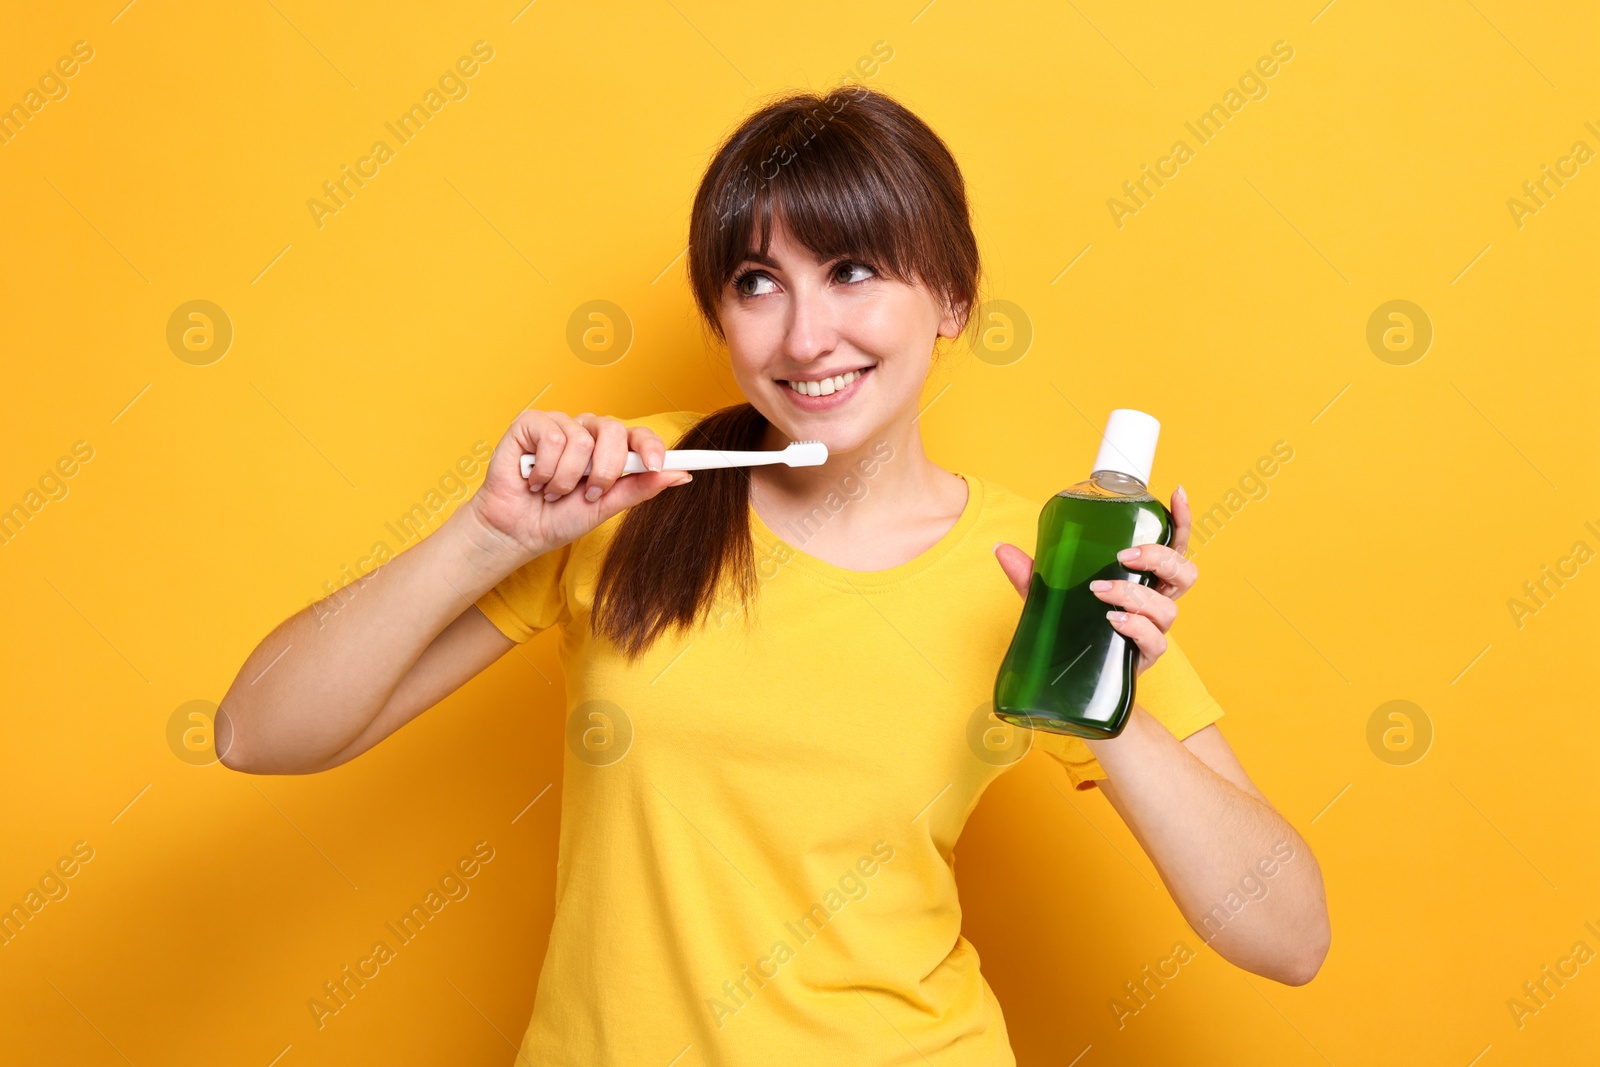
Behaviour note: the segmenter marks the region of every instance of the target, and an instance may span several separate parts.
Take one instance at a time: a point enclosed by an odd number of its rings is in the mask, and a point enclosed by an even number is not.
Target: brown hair
[[[769,249],[774,213],[798,242],[823,259],[845,255],[866,263],[882,276],[923,286],[946,301],[967,328],[972,329],[981,268],[962,175],[948,147],[922,120],[890,96],[858,84],[785,96],[746,118],[718,149],[700,183],[690,215],[688,277],[701,317],[719,341],[726,342],[719,316],[720,297],[747,254],[758,220],[762,253]],[[713,607],[725,572],[742,607],[747,609],[757,590],[753,544],[749,524],[749,469],[729,468],[697,472],[691,485],[662,493],[625,511],[601,568],[590,630],[608,637],[633,660],[670,626],[691,628]],[[719,409],[686,430],[672,448],[759,449],[768,420],[748,402]]]

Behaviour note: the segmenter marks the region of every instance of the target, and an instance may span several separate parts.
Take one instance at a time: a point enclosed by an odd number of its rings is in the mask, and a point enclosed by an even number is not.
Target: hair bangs
[[[886,177],[873,171],[874,159],[850,142],[850,129],[832,125],[814,137],[797,156],[757,190],[746,217],[731,220],[730,250],[737,249],[734,267],[752,246],[768,254],[775,222],[780,220],[797,242],[824,260],[845,256],[861,257],[888,276],[908,282],[930,273],[930,264],[908,237],[916,231],[913,217]]]
[[[861,260],[887,278],[923,285],[962,311],[971,308],[977,251],[953,258],[950,250],[970,242],[964,190],[952,160],[944,170],[929,155],[949,156],[941,143],[935,153],[913,134],[927,130],[919,121],[874,92],[840,88],[825,95],[801,94],[772,107],[730,138],[711,166],[691,217],[690,276],[705,321],[719,337],[723,336],[717,310],[723,290],[752,249],[768,255],[775,225],[780,220],[795,240],[823,260],[845,257]],[[938,225],[958,204],[960,234],[954,239]],[[922,130],[907,129],[902,137],[884,137],[884,126],[908,122]]]

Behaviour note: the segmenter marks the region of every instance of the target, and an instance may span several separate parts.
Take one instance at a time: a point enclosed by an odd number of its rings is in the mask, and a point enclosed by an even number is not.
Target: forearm
[[[269,634],[250,655],[220,705],[216,739],[218,752],[228,764],[260,773],[296,773],[317,769],[359,736],[382,710],[412,666],[438,634],[479,597],[527,559],[489,531],[464,506],[431,535],[355,583],[294,615]]]
[[[1290,984],[1301,984],[1315,974],[1328,947],[1329,931],[1321,871],[1305,840],[1265,800],[1252,795],[1210,768],[1142,707],[1136,706],[1121,736],[1087,742],[1109,777],[1109,795],[1157,868],[1187,922],[1223,956],[1244,969]]]

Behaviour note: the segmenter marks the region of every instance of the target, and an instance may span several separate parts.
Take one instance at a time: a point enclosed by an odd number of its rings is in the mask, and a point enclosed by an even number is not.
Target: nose
[[[789,306],[789,318],[784,338],[784,355],[798,363],[808,363],[831,352],[837,344],[838,333],[833,311],[823,293],[808,286],[797,286],[793,292]]]

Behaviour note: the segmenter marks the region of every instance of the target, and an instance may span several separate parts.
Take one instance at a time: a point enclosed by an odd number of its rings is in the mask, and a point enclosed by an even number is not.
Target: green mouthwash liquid
[[[993,714],[1014,725],[1089,738],[1111,738],[1121,733],[1134,703],[1139,648],[1113,628],[1105,613],[1115,608],[1088,589],[1093,579],[1130,580],[1149,587],[1158,581],[1153,573],[1127,570],[1116,558],[1119,551],[1142,544],[1170,545],[1174,534],[1171,514],[1146,488],[1160,424],[1150,415],[1129,409],[1113,410],[1091,477],[1056,494],[1040,514],[1034,567],[1020,621],[996,679]]]

